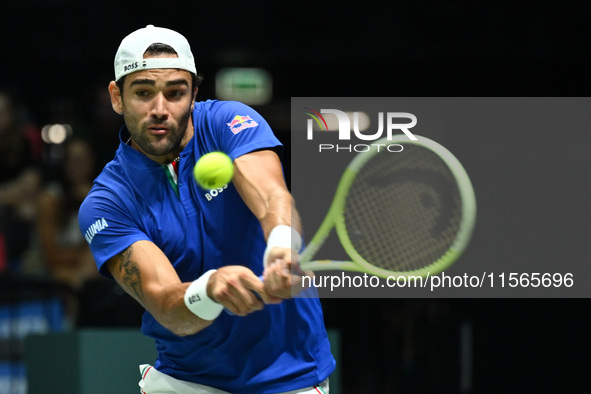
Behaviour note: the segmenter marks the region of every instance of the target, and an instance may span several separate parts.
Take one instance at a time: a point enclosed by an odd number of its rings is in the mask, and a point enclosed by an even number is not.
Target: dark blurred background
[[[252,2],[142,1],[8,0],[0,5],[1,74],[0,90],[9,92],[19,105],[18,114],[40,132],[45,125],[64,124],[67,138],[79,137],[91,141],[99,168],[111,158],[118,145],[117,131],[122,120],[111,111],[106,88],[113,75],[113,57],[122,37],[148,24],[172,28],[184,34],[193,46],[199,72],[206,77],[199,94],[200,99],[216,98],[216,73],[226,67],[258,67],[272,76],[272,99],[263,105],[252,105],[269,120],[281,140],[289,146],[290,96],[588,96],[590,85],[589,25],[591,4],[583,1],[550,1],[482,4],[468,1],[348,2]],[[349,300],[324,300],[327,327],[340,331],[343,393],[476,392],[585,392],[591,388],[585,372],[589,362],[589,299],[425,299]],[[66,325],[53,321],[16,332],[3,330],[0,346],[0,392],[18,392],[12,376],[22,380],[25,373],[18,365],[23,350],[19,342],[26,333],[92,327],[138,327],[139,312],[127,297],[109,284],[92,277],[84,291],[52,275],[48,266],[35,266],[35,246],[39,244],[37,233],[18,256],[0,261],[2,304],[0,318],[21,317],[38,310],[53,311],[66,297],[74,310],[80,302],[95,311],[90,317],[77,313]],[[65,149],[50,139],[39,143],[42,186],[58,180]],[[0,251],[10,249],[10,242],[0,240]],[[40,225],[30,216],[33,235]],[[31,305],[41,299],[49,299],[49,304]],[[9,305],[24,304],[26,312]],[[292,157],[285,156],[286,170]]]

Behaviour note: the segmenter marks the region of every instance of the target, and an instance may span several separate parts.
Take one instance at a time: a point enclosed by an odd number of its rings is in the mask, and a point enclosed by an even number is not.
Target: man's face
[[[123,90],[123,96],[117,95],[118,89],[112,84],[110,88],[113,106],[115,110],[123,115],[127,127],[133,140],[135,147],[147,156],[160,163],[166,163],[177,157],[193,135],[194,131],[190,118],[195,99],[192,88],[191,74],[187,71],[174,69],[149,69],[128,74],[125,78]]]

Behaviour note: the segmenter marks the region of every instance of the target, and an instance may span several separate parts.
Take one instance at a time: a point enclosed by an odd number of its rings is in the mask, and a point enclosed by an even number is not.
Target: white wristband
[[[302,240],[300,234],[296,230],[289,226],[285,225],[278,225],[272,229],[268,237],[267,246],[264,253],[263,260],[264,267],[266,268],[268,264],[267,259],[270,252],[274,247],[290,248],[298,252],[299,252],[302,246]]]
[[[224,308],[223,306],[210,298],[207,294],[207,286],[209,278],[216,270],[212,269],[203,274],[200,278],[191,283],[185,292],[184,299],[185,304],[190,311],[199,317],[205,320],[213,320],[218,317]]]

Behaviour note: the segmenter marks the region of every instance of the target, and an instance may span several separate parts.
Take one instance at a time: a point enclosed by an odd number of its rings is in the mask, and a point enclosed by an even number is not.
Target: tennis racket
[[[418,136],[416,141],[401,135],[373,142],[369,151],[357,154],[343,173],[328,212],[317,231],[301,254],[300,263],[302,269],[314,271],[337,270],[362,272],[385,278],[391,276],[423,277],[440,273],[454,263],[466,248],[472,235],[476,217],[476,199],[470,179],[461,164],[446,148],[427,138]],[[351,261],[312,260],[334,228],[341,244]],[[391,152],[386,148],[395,144],[399,145],[391,150],[404,146],[400,153]]]

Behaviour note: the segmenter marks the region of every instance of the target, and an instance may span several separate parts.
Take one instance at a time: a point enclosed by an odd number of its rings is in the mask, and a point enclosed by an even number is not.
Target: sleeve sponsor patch
[[[85,238],[89,245],[91,244],[94,237],[97,233],[101,231],[105,228],[109,226],[105,218],[100,218],[102,219],[99,219],[90,226],[84,234]]]
[[[237,134],[245,129],[257,127],[258,123],[249,116],[248,115],[244,116],[236,115],[231,122],[227,124],[232,132],[233,134]]]

